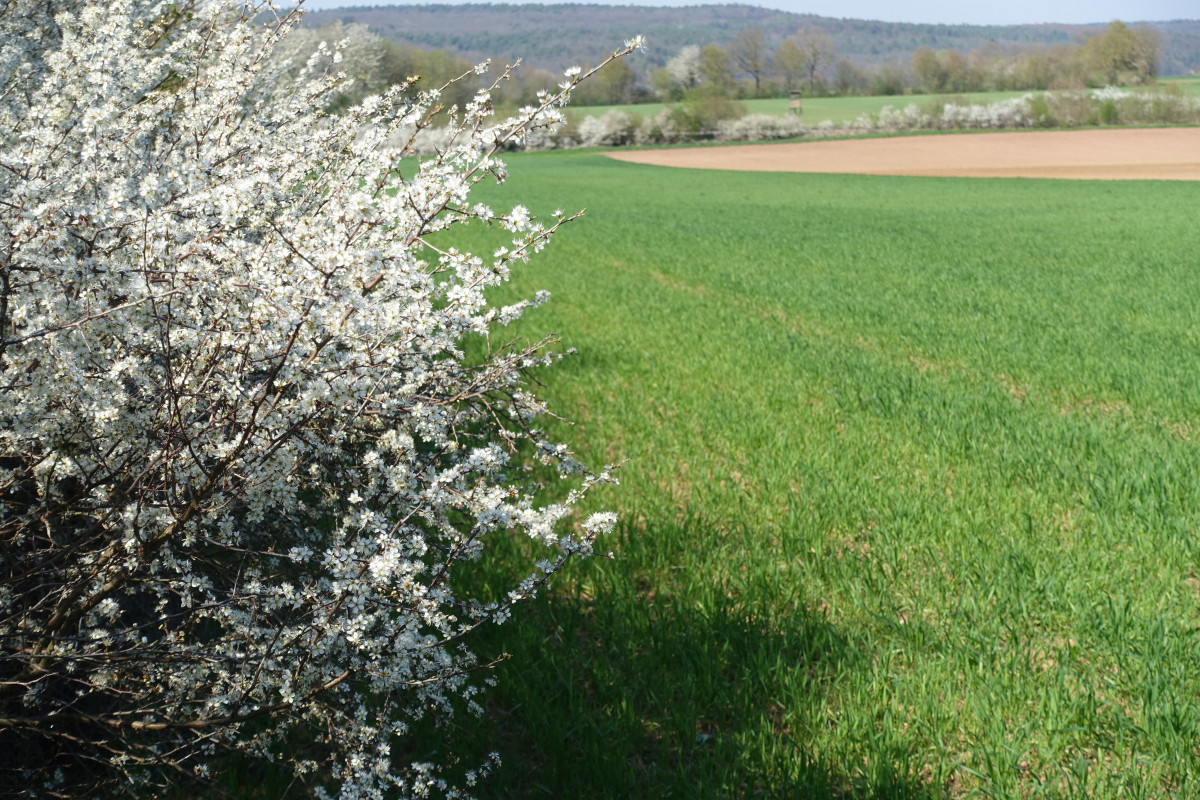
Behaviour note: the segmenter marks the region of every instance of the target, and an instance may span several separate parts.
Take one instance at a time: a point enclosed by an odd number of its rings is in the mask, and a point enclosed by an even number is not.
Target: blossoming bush
[[[654,115],[641,117],[636,123],[636,127],[634,131],[634,144],[638,145],[676,143],[688,140],[689,132],[674,109],[670,108],[663,108]]]
[[[807,130],[800,118],[794,115],[779,116],[760,114],[750,114],[737,119],[718,121],[716,140],[721,141],[760,141],[798,137],[804,135]]]
[[[470,202],[473,184],[506,176],[496,151],[531,132],[557,123],[580,70],[513,119],[493,120],[487,89],[452,117],[443,149],[420,161],[384,145],[403,129],[412,137],[432,125],[439,92],[408,100],[399,85],[333,118],[318,111],[346,87],[319,66],[339,61],[327,46],[283,85],[263,85],[263,66],[299,15],[215,1],[190,5],[119,0],[102,4],[12,0],[0,7],[0,743],[0,792],[96,793],[95,786],[129,790],[169,775],[204,775],[208,756],[224,748],[286,763],[321,793],[350,797],[456,795],[443,766],[408,757],[404,736],[418,720],[478,709],[477,657],[464,644],[473,628],[503,619],[572,557],[585,555],[615,520],[602,512],[571,528],[561,522],[586,490],[609,476],[590,474],[535,427],[544,408],[528,389],[527,372],[554,359],[545,342],[524,347],[488,337],[545,297],[503,308],[490,307],[484,293],[542,247],[568,216],[544,226],[519,205],[503,212]],[[468,596],[453,581],[458,564],[484,556],[489,539],[516,533],[532,537],[546,553],[500,597]],[[446,230],[466,222],[501,228],[512,241],[486,257],[449,247]],[[575,478],[575,488],[559,503],[538,505],[527,469],[538,459]]]
[[[580,145],[586,147],[609,146],[619,146],[632,143],[635,137],[636,121],[631,115],[617,110],[611,110],[599,118],[588,116],[579,124]]]

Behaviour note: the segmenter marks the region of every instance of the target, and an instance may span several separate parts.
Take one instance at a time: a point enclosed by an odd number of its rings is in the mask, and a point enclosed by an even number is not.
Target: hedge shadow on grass
[[[636,565],[620,551],[615,562],[575,567],[586,574],[570,588],[559,588],[524,612],[502,640],[513,657],[503,668],[487,719],[481,721],[505,762],[481,796],[501,798],[578,797],[711,797],[896,798],[932,800],[946,796],[942,788],[922,780],[923,765],[885,734],[853,755],[821,753],[819,726],[827,725],[839,685],[857,670],[869,669],[869,656],[798,587],[717,579],[706,593],[690,586],[688,606],[672,597],[670,563]],[[643,550],[735,538],[750,532],[723,532],[696,519],[622,522],[622,549]]]

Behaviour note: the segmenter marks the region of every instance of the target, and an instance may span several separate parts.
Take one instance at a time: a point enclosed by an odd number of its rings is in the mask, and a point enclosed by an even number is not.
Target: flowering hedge
[[[535,427],[543,406],[528,389],[528,372],[555,359],[545,343],[497,345],[488,335],[546,297],[495,309],[484,294],[544,246],[569,215],[540,223],[521,205],[498,211],[470,200],[476,182],[506,177],[498,150],[563,122],[560,109],[583,74],[570,69],[559,91],[510,119],[493,120],[487,89],[451,119],[439,151],[422,160],[408,158],[414,138],[434,123],[438,91],[407,100],[401,84],[333,118],[320,111],[345,87],[335,48],[325,47],[281,84],[268,56],[299,16],[230,1],[187,4],[117,0],[102,4],[13,0],[0,9],[0,617],[0,788],[68,795],[102,786],[130,790],[168,775],[205,775],[207,757],[223,748],[290,764],[318,796],[457,794],[442,767],[392,755],[415,720],[478,709],[477,657],[464,644],[475,627],[502,620],[572,557],[587,555],[615,518],[602,512],[571,528],[562,522],[587,488],[610,477],[591,474]],[[546,551],[501,597],[467,598],[452,587],[457,564],[484,556],[489,540],[518,531]],[[511,242],[488,256],[447,247],[442,231],[465,223],[505,230]],[[539,460],[577,481],[562,503],[539,505],[524,469]]]
[[[1115,86],[1088,91],[1069,91],[1034,93],[986,104],[944,103],[935,108],[911,104],[899,109],[888,105],[876,115],[865,115],[840,127],[831,125],[817,128],[821,132],[847,131],[856,132],[878,130],[1018,129],[1030,128],[1071,127],[1104,124],[1163,124],[1200,122],[1200,100],[1171,92],[1128,91]]]
[[[528,136],[511,142],[510,147],[530,150],[584,147],[640,146],[704,141],[766,141],[807,136],[849,135],[878,131],[1023,129],[1113,124],[1200,124],[1200,100],[1177,93],[1138,91],[1109,87],[1099,90],[1034,93],[990,103],[977,104],[958,102],[885,107],[877,114],[870,114],[839,124],[826,120],[809,127],[796,116],[748,114],[731,119],[721,119],[699,126],[689,119],[685,107],[665,108],[652,115],[641,116],[613,109],[599,117],[587,116],[573,129],[531,132]],[[421,153],[433,153],[444,147],[454,132],[446,128],[426,130],[416,137],[414,148]],[[401,134],[406,138],[413,133],[408,129]]]

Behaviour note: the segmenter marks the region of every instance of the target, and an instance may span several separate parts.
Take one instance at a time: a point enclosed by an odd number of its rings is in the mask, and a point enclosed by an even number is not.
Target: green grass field
[[[555,330],[580,354],[545,372],[544,395],[577,425],[556,428],[594,463],[624,459],[623,484],[595,501],[622,514],[614,560],[594,559],[478,646],[485,653],[510,652],[487,718],[452,734],[461,753],[499,749],[505,763],[484,794],[491,797],[1155,798],[1200,796],[1200,426],[1200,280],[1195,251],[1195,186],[1186,183],[936,179],[685,171],[620,163],[586,152],[512,156],[510,186],[484,193],[493,201],[589,210],[517,277],[511,296],[549,288],[555,298],[521,325],[527,338]],[[486,566],[499,586],[523,564],[514,547]]]
[[[837,124],[852,121],[864,115],[876,115],[886,106],[903,108],[911,104],[923,105],[949,101],[985,104],[1021,96],[1028,93],[1023,91],[970,93],[957,95],[850,96],[846,97],[816,97],[803,99],[803,118],[808,125],[815,125],[827,119]],[[568,112],[578,119],[588,116],[598,117],[610,110],[619,110],[630,114],[643,116],[656,114],[665,107],[662,103],[577,107]],[[788,100],[784,98],[744,100],[749,113],[782,116],[788,112]],[[1167,78],[1159,82],[1159,88],[1175,83],[1188,96],[1200,96],[1200,78]]]

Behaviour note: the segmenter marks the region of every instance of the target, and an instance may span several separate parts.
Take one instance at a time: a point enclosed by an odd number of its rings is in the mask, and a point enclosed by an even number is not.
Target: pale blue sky
[[[1051,22],[1068,23],[1106,22],[1115,19],[1130,21],[1158,21],[1174,19],[1200,19],[1200,0],[1007,0],[988,2],[965,0],[903,0],[899,2],[887,0],[768,0],[750,4],[799,13],[808,13],[832,17],[927,23],[1014,24]],[[313,10],[358,5],[385,5],[388,0],[310,0],[305,4]],[[627,0],[604,4],[674,6],[697,5],[697,0]],[[435,0],[442,3],[456,0]]]

